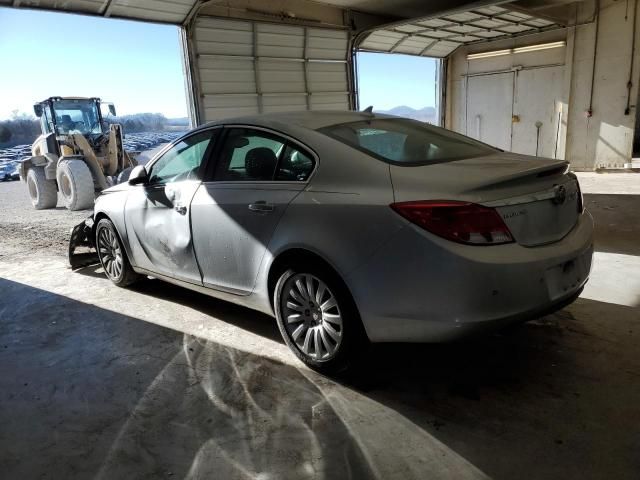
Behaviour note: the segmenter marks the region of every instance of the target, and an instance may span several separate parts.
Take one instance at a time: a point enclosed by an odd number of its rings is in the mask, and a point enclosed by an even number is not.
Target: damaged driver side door
[[[147,271],[197,284],[202,284],[201,274],[194,253],[190,222],[191,216],[190,208],[192,199],[200,184],[206,160],[210,155],[219,129],[215,128],[197,132],[190,136],[182,139],[166,151],[147,168],[149,181],[142,185],[134,186],[129,193],[125,207],[125,222],[133,259],[134,265]]]

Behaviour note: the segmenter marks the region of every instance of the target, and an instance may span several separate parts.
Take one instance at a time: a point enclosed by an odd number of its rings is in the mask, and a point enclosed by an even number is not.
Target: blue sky
[[[360,107],[364,109],[372,104],[375,110],[386,110],[403,105],[418,109],[435,105],[435,79],[436,60],[422,57],[394,54],[393,55],[362,52],[358,54],[357,62],[359,83]]]
[[[0,119],[8,118],[14,110],[31,113],[33,103],[51,96],[96,96],[115,103],[119,114],[150,112],[162,113],[168,117],[187,116],[183,74],[178,31],[177,27],[171,26],[23,9],[0,8]],[[358,57],[360,104],[363,109],[372,104],[376,110],[385,110],[397,106],[406,105],[417,109],[434,105],[434,60],[403,55],[392,55],[361,53]]]
[[[67,14],[5,8],[0,8],[0,119],[6,119],[15,109],[32,114],[32,103],[51,96],[96,96],[115,103],[119,114],[145,112],[162,113],[169,117],[187,116],[178,27]]]

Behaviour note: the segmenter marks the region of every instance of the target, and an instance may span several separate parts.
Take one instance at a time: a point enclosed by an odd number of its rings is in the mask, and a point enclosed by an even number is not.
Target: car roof
[[[218,120],[208,123],[202,127],[213,126],[211,125],[240,124],[271,126],[276,127],[280,125],[294,125],[312,130],[316,130],[333,125],[357,121],[370,120],[373,118],[397,118],[390,115],[378,114],[373,114],[365,112],[351,111],[328,111],[304,111],[288,112],[268,113],[256,115],[236,117]]]

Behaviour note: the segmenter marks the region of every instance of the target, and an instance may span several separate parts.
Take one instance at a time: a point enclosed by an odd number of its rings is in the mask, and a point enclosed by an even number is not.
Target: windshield
[[[56,126],[56,133],[62,135],[71,133],[92,134],[98,134],[102,133],[102,128],[96,102],[93,100],[60,100],[52,102]]]
[[[413,120],[398,118],[372,118],[371,120],[352,122],[321,128],[321,132],[335,139],[360,150],[386,162],[402,165],[422,165],[455,160],[492,154],[498,151],[492,147],[451,131]]]

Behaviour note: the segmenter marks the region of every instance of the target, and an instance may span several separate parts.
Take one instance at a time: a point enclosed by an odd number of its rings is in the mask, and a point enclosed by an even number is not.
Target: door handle
[[[258,201],[248,205],[248,209],[253,212],[266,213],[274,211],[275,207],[273,204],[269,204],[264,201]]]
[[[182,205],[177,205],[173,207],[175,211],[182,215],[185,215],[187,211],[187,207]]]

